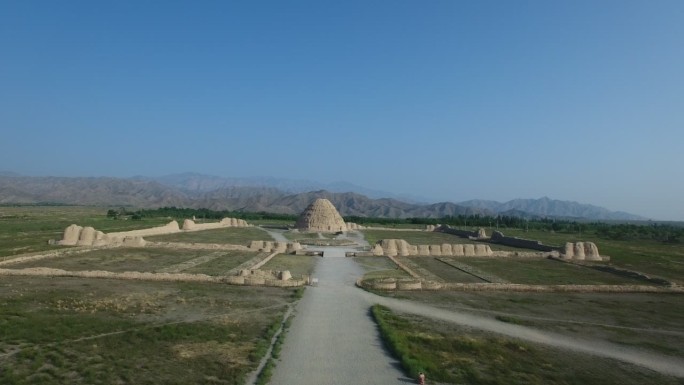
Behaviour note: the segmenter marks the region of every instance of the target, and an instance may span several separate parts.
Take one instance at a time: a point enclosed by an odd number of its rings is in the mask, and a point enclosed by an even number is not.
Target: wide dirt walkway
[[[319,280],[318,286],[308,288],[296,309],[296,316],[287,337],[270,384],[321,385],[376,384],[380,385],[414,383],[403,375],[396,362],[384,349],[374,322],[369,313],[369,307],[360,290],[354,286],[355,280],[363,274],[363,270],[350,258],[344,258],[344,248],[325,248],[325,256],[318,261],[314,274]]]

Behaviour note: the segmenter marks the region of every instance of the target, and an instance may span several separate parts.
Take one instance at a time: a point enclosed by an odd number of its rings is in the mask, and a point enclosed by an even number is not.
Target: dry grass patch
[[[562,350],[451,324],[444,323],[417,316],[397,314],[384,307],[375,305],[372,312],[380,327],[382,337],[389,348],[401,362],[406,372],[415,379],[419,371],[425,372],[430,382],[457,384],[526,384],[578,384],[624,385],[629,384],[681,384],[680,379],[659,374],[644,368],[612,360]]]
[[[279,254],[274,257],[261,268],[264,270],[273,270],[280,271],[289,270],[293,277],[300,277],[304,275],[310,275],[312,274],[319,257],[313,256],[297,255]]]
[[[154,242],[171,242],[194,243],[229,244],[241,245],[245,246],[254,240],[272,241],[274,239],[265,231],[258,227],[239,228],[235,227],[196,231],[184,232],[169,234],[145,237],[146,240]]]
[[[412,291],[383,293],[384,295],[426,303],[445,309],[474,312],[508,322],[526,325],[584,339],[603,340],[684,358],[684,309],[681,305],[684,296],[679,294],[611,293],[518,293],[490,292]]]
[[[50,206],[0,207],[0,258],[20,254],[54,249],[58,247],[46,244],[49,239],[61,239],[65,228],[70,225],[75,223],[82,226],[90,226],[105,232],[113,232],[134,230],[158,226],[170,222],[169,218],[156,218],[137,220],[114,220],[106,217],[107,208],[71,206]]]
[[[354,260],[367,271],[362,278],[365,280],[388,278],[412,278],[405,271],[392,262],[389,258],[382,256],[375,256],[371,257],[354,257]]]
[[[613,285],[630,284],[643,284],[643,282],[632,278],[618,276],[613,274],[562,262],[546,259],[502,258],[466,258],[459,260],[478,269],[492,274],[513,283],[528,284],[569,284],[592,285],[609,284]]]
[[[107,249],[96,249],[75,255],[69,255],[23,263],[13,264],[11,268],[44,267],[62,269],[71,271],[102,270],[116,272],[134,271],[143,272],[158,272],[166,267],[176,265],[209,253],[207,250],[195,250],[160,248],[109,248]]]
[[[143,383],[154,384],[219,382],[229,384],[242,384],[247,373],[255,368],[269,341],[269,334],[274,324],[279,324],[288,303],[294,299],[295,290],[270,288],[246,288],[214,284],[50,278],[6,277],[0,283],[0,350],[6,354],[0,358],[0,384],[40,383],[45,384]]]

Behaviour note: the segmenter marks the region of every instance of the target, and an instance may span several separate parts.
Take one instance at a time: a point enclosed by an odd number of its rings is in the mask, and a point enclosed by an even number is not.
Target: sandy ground
[[[319,279],[319,286],[308,288],[297,308],[297,313],[283,348],[280,361],[275,369],[271,384],[403,384],[416,382],[403,375],[397,363],[384,349],[375,325],[369,313],[370,306],[379,303],[397,311],[425,316],[435,319],[451,322],[551,346],[619,360],[638,365],[666,374],[684,377],[684,360],[605,342],[571,338],[558,334],[507,323],[463,311],[439,309],[428,305],[378,296],[355,287],[355,280],[363,274],[363,269],[350,258],[344,258],[345,251],[352,249],[327,247],[322,249],[325,254],[318,262],[313,275]]]

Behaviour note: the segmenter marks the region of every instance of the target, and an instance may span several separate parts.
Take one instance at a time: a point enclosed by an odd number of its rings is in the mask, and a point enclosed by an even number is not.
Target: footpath
[[[363,269],[350,258],[345,258],[344,254],[347,249],[327,247],[323,258],[318,261],[314,273],[319,282],[317,286],[308,288],[297,306],[295,318],[286,338],[280,355],[281,359],[277,364],[270,383],[286,385],[333,385],[366,384],[370,385],[408,384],[416,382],[404,376],[397,361],[385,351],[376,326],[370,315],[368,302],[361,294],[361,290],[355,287],[355,280],[363,274]]]

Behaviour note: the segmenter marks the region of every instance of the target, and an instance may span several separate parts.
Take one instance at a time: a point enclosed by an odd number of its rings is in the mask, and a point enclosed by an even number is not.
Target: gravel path
[[[319,286],[307,288],[303,298],[297,306],[295,319],[285,340],[281,355],[282,360],[278,362],[270,384],[296,384],[300,385],[373,384],[381,385],[415,383],[403,375],[396,362],[384,349],[376,327],[369,313],[369,306],[361,291],[355,287],[355,281],[364,271],[350,258],[344,258],[345,248],[325,248],[324,258],[319,259],[313,275],[319,279]]]

